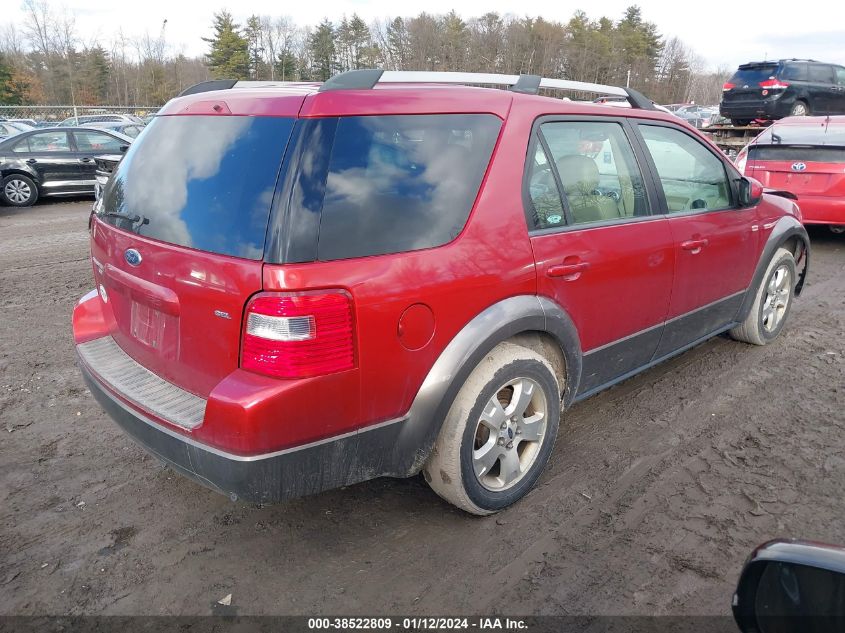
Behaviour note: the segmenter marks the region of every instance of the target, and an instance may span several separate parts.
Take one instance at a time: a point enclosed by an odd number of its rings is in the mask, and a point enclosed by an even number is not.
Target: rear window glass
[[[166,116],[157,118],[147,126],[143,138],[132,144],[106,188],[98,214],[105,221],[140,235],[179,245],[222,254],[254,259],[262,258],[267,223],[281,161],[293,124],[293,118],[229,116]]]
[[[455,238],[463,229],[479,189],[501,126],[501,120],[492,115],[473,114],[469,115],[421,115],[348,117],[339,119],[329,163],[319,231],[318,258],[322,261],[416,250],[445,244]]]
[[[735,84],[739,89],[746,86],[753,87],[757,87],[759,83],[768,79],[774,76],[777,69],[777,65],[767,65],[755,66],[747,68],[739,68],[728,82]]]
[[[845,147],[845,125],[839,125],[831,126],[826,124],[826,119],[820,122],[803,125],[773,125],[760,134],[755,141],[755,146],[772,145],[786,146],[793,145],[811,145]]]

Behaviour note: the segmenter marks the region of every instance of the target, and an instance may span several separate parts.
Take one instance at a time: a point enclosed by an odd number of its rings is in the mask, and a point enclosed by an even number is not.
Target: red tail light
[[[354,355],[352,305],[351,297],[343,291],[333,290],[312,293],[262,294],[252,300],[247,308],[241,363],[243,369],[280,378],[301,378],[343,371],[354,367]]]
[[[784,89],[789,87],[789,83],[775,78],[771,78],[766,80],[759,83],[759,86],[765,89],[773,90],[774,89]]]
[[[732,83],[728,82],[725,82],[722,87],[723,91],[728,91],[736,87],[736,85]]]

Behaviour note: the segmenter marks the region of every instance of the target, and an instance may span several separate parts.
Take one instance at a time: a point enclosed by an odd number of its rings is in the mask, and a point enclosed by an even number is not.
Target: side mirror
[[[746,633],[810,633],[845,630],[845,549],[806,541],[776,540],[762,545],[753,552],[743,569],[733,601],[733,613],[740,630]]]
[[[125,153],[129,148],[131,146],[127,145],[121,145],[118,149],[122,152],[120,153]]]
[[[763,187],[760,182],[747,176],[743,176],[739,180],[738,188],[739,200],[741,207],[747,207],[754,206],[759,203],[762,198],[763,192]]]

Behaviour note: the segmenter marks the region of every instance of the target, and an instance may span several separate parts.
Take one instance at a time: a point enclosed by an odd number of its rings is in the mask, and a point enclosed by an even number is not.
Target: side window
[[[107,134],[93,131],[75,131],[74,134],[78,150],[82,152],[105,151],[114,151],[119,152],[120,148],[123,143],[118,139]]]
[[[28,138],[30,152],[66,152],[70,150],[67,133],[62,131],[53,131],[30,135]]]
[[[528,192],[532,208],[528,210],[528,223],[529,229],[540,229],[551,228],[565,224],[565,216],[560,195],[551,164],[541,143],[537,143],[534,155],[528,166]]]
[[[700,143],[687,134],[672,128],[641,124],[639,127],[653,161],[666,198],[667,206],[670,213],[675,212],[717,210],[732,207],[731,203],[729,183],[725,167],[721,160]]]
[[[839,86],[845,86],[845,68],[841,67],[834,67],[836,78],[835,76],[836,82]]]
[[[786,63],[784,66],[780,74],[780,79],[787,81],[791,80],[794,81],[807,81],[807,64],[801,63]]]
[[[831,66],[819,64],[809,64],[809,81],[818,83],[833,84],[833,74]]]
[[[541,126],[540,133],[547,143],[551,156],[551,168],[557,171],[573,225],[648,215],[648,204],[642,177],[629,142],[620,124],[613,122],[549,122]]]
[[[339,118],[328,168],[320,222],[317,258],[323,261],[410,251],[443,245],[453,240],[463,229],[476,198],[501,127],[501,119],[489,114],[355,116]]]

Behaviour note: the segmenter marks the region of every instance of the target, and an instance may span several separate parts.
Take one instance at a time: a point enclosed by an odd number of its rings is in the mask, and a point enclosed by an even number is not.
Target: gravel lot
[[[741,563],[754,545],[780,535],[845,543],[845,238],[815,230],[810,282],[780,339],[764,349],[720,337],[580,404],[565,414],[552,462],[536,490],[514,507],[492,518],[470,518],[442,502],[421,480],[379,480],[272,507],[234,503],[171,472],[125,437],[92,400],[75,366],[69,316],[75,301],[92,286],[85,224],[91,201],[46,203],[27,210],[0,208],[0,564],[0,614],[209,614],[218,599],[232,593],[231,614],[501,613],[538,614],[727,614]]]

